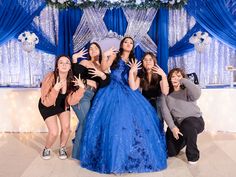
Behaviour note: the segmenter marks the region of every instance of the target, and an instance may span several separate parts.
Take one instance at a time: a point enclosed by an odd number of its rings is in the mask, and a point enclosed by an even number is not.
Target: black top
[[[146,89],[142,89],[142,94],[151,104],[156,110],[157,106],[157,97],[161,97],[161,93],[162,94],[160,85],[161,77],[159,77],[160,79],[159,78],[157,82],[159,82],[155,85],[149,86],[148,89],[144,90]]]
[[[94,75],[89,74],[89,70],[95,70],[92,68],[87,68],[84,66],[78,63],[72,63],[72,68],[73,74],[77,77],[78,77],[80,73],[81,79],[87,80],[86,79],[92,80],[99,84],[99,87],[103,87],[107,86],[110,82],[110,75],[106,73],[103,74],[106,74],[106,78],[107,79],[103,80],[99,77],[91,77]]]
[[[160,82],[162,79],[162,78],[159,74],[157,80],[154,84],[152,80],[151,86],[150,84],[149,87],[145,89],[143,87],[142,90],[142,94],[145,98],[149,100],[150,99],[156,98],[155,99],[157,98],[155,97],[160,97],[162,93],[161,91]],[[144,78],[145,74],[142,70],[138,72],[138,77],[142,80]]]
[[[150,87],[146,90],[143,89],[142,91],[142,95],[146,98],[149,99],[153,98],[160,97],[162,93],[161,94],[160,81],[155,88],[154,86],[152,87]]]

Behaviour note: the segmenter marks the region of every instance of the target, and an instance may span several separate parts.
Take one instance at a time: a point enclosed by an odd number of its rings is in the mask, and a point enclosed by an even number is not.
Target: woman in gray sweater
[[[168,126],[166,134],[166,140],[168,152],[168,157],[176,156],[186,144],[186,155],[189,163],[194,164],[198,162],[199,156],[199,151],[197,145],[197,135],[204,130],[204,123],[200,109],[197,105],[196,100],[201,96],[201,90],[199,86],[187,79],[185,74],[183,70],[179,68],[174,68],[168,73],[168,78],[170,89],[168,96],[162,96],[162,111],[163,117]]]

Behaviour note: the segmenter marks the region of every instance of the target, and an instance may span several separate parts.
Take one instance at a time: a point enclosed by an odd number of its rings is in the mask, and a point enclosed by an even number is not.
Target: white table
[[[43,132],[47,131],[44,121],[41,116],[38,110],[38,102],[40,95],[40,89],[24,88],[0,88],[0,99],[1,97],[0,104],[1,109],[0,116],[1,123],[0,126],[0,132]]]
[[[202,94],[199,100],[198,99],[198,104],[201,109],[206,125],[206,130],[209,131],[219,131],[232,132],[236,132],[236,89],[234,88],[223,88],[221,89],[202,89]]]
[[[0,116],[0,132],[46,132],[47,129],[43,120],[38,110],[38,102],[40,95],[40,89],[25,88],[21,89],[17,88],[0,88],[0,109],[1,107]],[[198,105],[199,105],[203,113],[203,117],[205,121],[206,125],[206,130],[212,132],[217,131],[236,132],[236,89],[226,88],[222,89],[202,89],[202,93],[201,97],[198,101]],[[77,120],[72,111],[72,126],[76,126]]]

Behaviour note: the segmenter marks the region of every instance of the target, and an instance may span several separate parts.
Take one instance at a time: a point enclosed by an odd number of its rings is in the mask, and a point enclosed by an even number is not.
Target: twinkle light
[[[0,103],[1,110],[5,110],[0,112],[0,115],[2,123],[0,125],[0,132],[46,132],[48,131],[45,123],[38,109],[38,103],[40,96],[40,89],[38,88],[31,89],[26,88],[24,89],[8,88],[6,89],[2,89],[0,93],[0,98],[1,96],[2,100]],[[71,125],[72,129],[77,126],[78,120],[75,114],[71,108]],[[3,135],[5,134],[1,134],[1,138]]]

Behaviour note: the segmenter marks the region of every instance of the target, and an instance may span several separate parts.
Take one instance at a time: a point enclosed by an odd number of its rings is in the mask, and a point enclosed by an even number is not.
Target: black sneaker
[[[67,154],[66,149],[65,147],[61,147],[59,150],[59,158],[62,160],[64,160],[68,158]]]
[[[42,153],[42,158],[45,160],[49,160],[51,157],[51,149],[44,148],[43,152]]]

